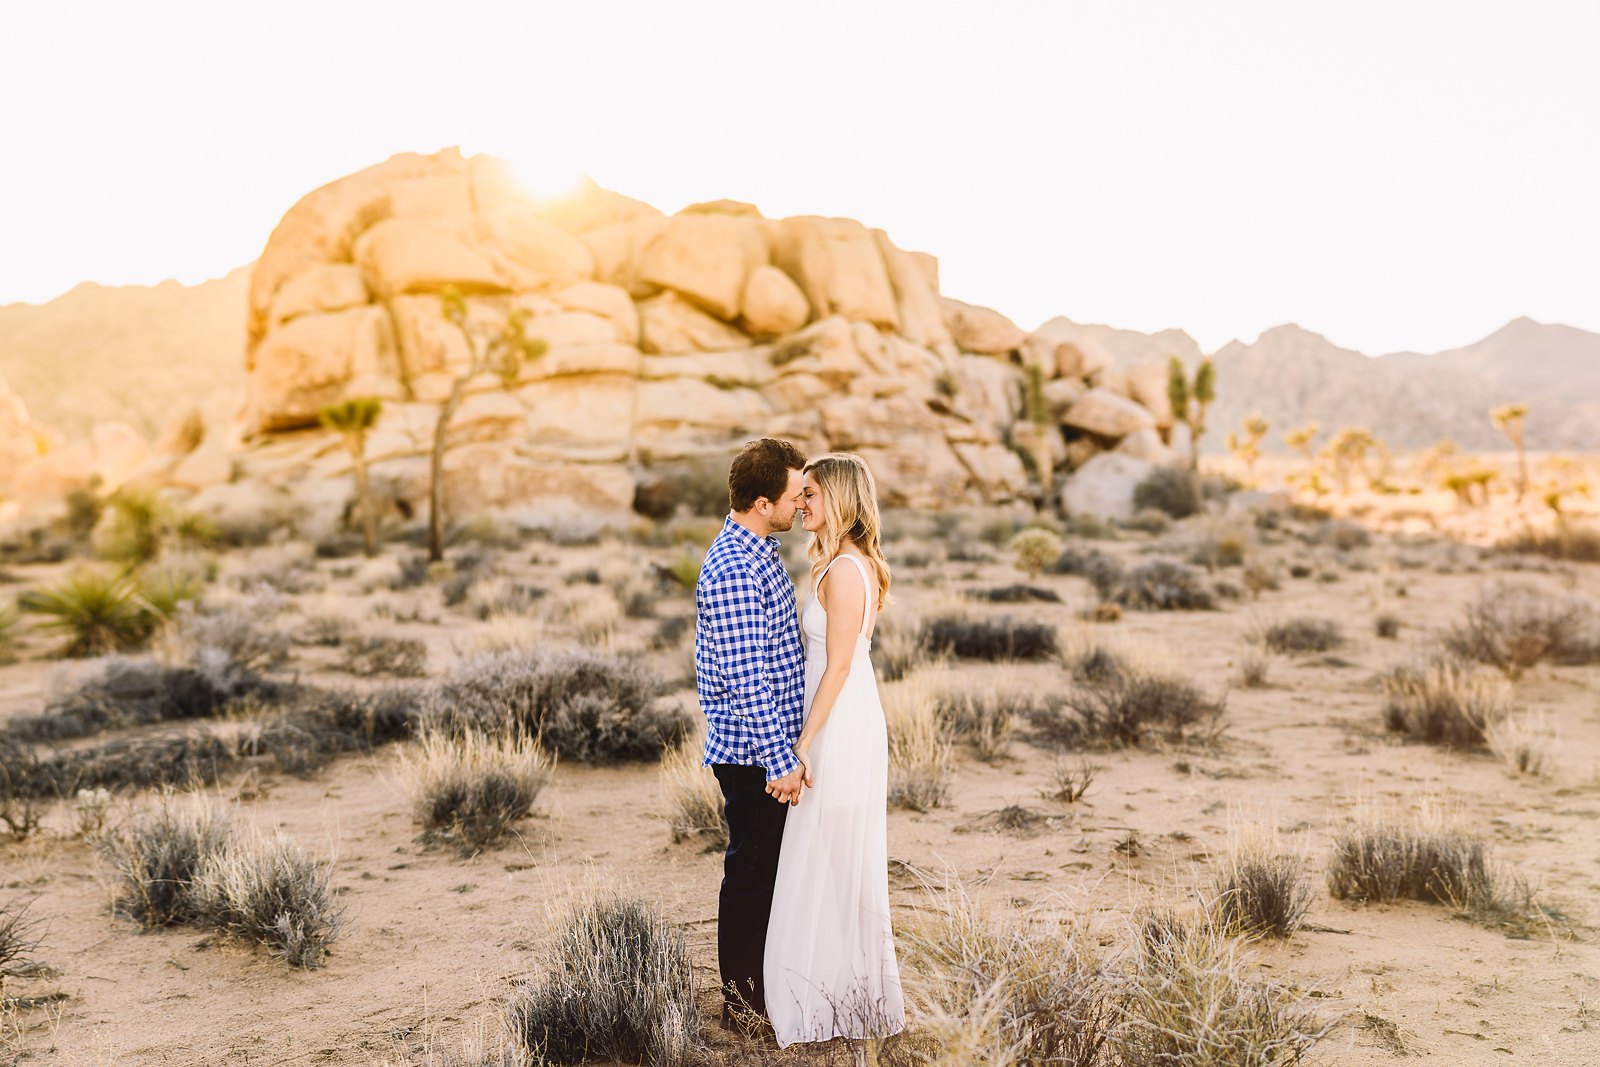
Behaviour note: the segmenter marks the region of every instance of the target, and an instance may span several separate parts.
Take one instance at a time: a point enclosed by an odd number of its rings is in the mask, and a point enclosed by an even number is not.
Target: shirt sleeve
[[[706,581],[703,592],[703,605],[717,673],[730,695],[732,710],[738,715],[750,715],[775,708],[775,692],[767,677],[768,620],[766,608],[757,578],[742,567],[730,567]]]

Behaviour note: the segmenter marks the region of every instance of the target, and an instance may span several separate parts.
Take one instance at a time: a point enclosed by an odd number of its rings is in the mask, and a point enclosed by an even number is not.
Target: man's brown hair
[[[783,496],[788,484],[788,471],[803,470],[807,462],[804,454],[791,443],[777,439],[764,438],[747,443],[738,454],[731,465],[728,482],[730,509],[736,513],[748,512],[762,496],[775,503]]]

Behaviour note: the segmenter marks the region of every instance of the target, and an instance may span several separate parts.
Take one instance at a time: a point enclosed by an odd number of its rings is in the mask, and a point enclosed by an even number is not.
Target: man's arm
[[[768,607],[758,578],[743,567],[733,566],[709,577],[703,588],[702,609],[705,613],[717,672],[731,696],[734,714],[752,718],[757,750],[769,781],[787,776],[799,765],[788,740],[776,718],[776,693],[768,677],[767,658],[769,639]]]

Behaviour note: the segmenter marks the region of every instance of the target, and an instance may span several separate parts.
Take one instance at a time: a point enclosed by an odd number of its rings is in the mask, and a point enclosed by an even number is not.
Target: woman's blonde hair
[[[813,590],[826,567],[836,559],[847,543],[853,543],[875,570],[878,589],[876,609],[880,611],[889,603],[890,570],[884,558],[880,543],[881,523],[874,477],[865,461],[855,453],[831,452],[812,460],[803,471],[814,478],[822,493],[823,528],[808,545]]]

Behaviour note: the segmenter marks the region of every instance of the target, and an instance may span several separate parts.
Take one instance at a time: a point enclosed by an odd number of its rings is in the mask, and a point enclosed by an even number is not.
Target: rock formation
[[[285,485],[343,476],[347,461],[315,424],[319,407],[354,395],[381,396],[386,410],[367,447],[376,473],[399,499],[421,504],[425,454],[440,402],[468,360],[467,340],[442,315],[441,292],[449,285],[466,296],[470,326],[492,332],[516,309],[548,348],[512,381],[475,380],[450,432],[447,486],[461,508],[505,507],[561,501],[587,508],[626,509],[651,473],[764,434],[789,437],[810,452],[850,448],[868,459],[890,504],[928,506],[1019,497],[1029,482],[1012,433],[1022,409],[1023,358],[1044,360],[1067,436],[1089,440],[1085,458],[1161,421],[1122,378],[1110,389],[1094,387],[1101,363],[1066,336],[1026,334],[999,313],[940,296],[934,259],[898,248],[885,233],[850,220],[812,217],[766,219],[753,206],[725,200],[694,205],[672,216],[592,185],[559,202],[537,202],[520,191],[504,163],[447,150],[431,156],[403,155],[315,190],[292,208],[274,232],[251,278],[246,365],[250,381],[243,477]]]

